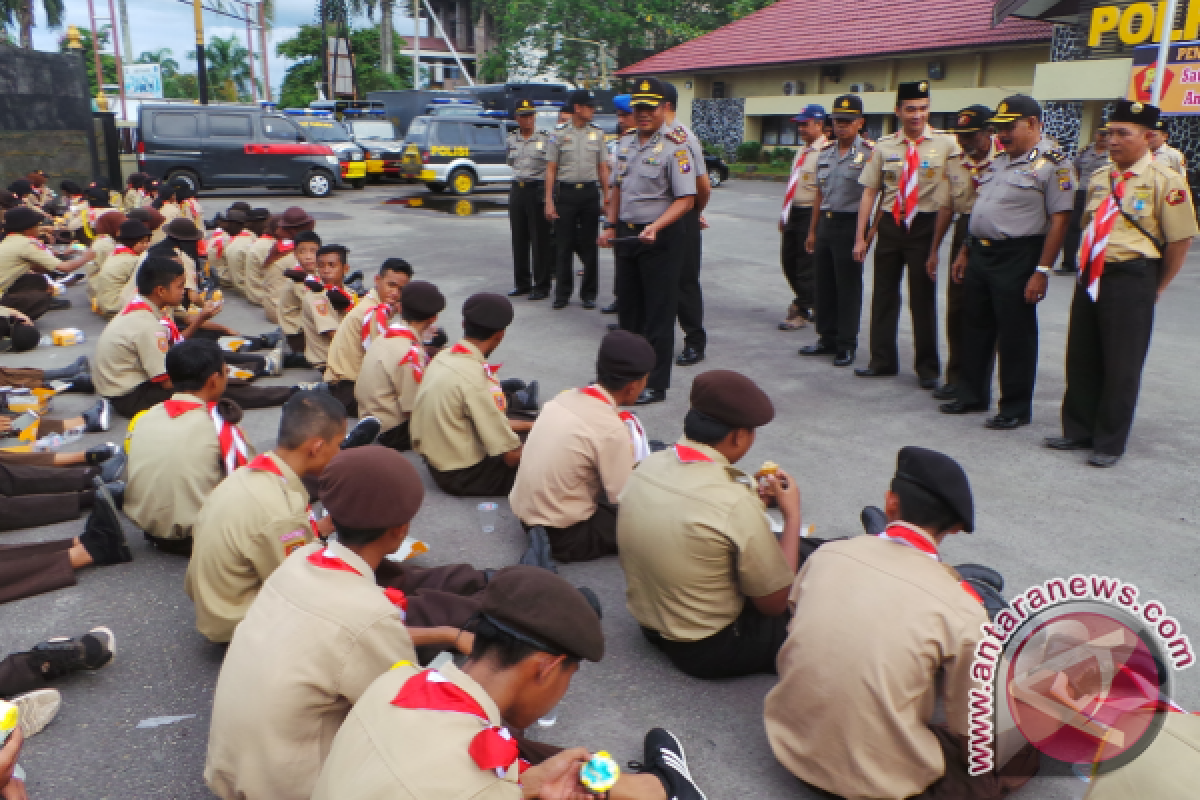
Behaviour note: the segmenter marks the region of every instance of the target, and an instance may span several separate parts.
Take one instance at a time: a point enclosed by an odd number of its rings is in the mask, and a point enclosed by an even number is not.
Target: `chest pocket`
[[[898,184],[903,168],[902,162],[885,162],[882,169],[882,174],[885,184],[890,187],[894,187]]]
[[[830,182],[833,175],[832,165],[823,161],[816,166],[816,180],[823,193],[827,192],[830,187]]]
[[[1008,185],[1018,189],[1025,190],[1040,191],[1041,187],[1036,176],[1023,171],[1013,170],[1006,177],[1006,182]]]
[[[1130,216],[1138,220],[1143,227],[1147,227],[1143,218],[1150,217],[1153,211],[1154,195],[1152,186],[1134,185],[1129,187],[1122,201],[1122,209]]]
[[[967,192],[967,186],[970,179],[957,173],[947,173],[947,179],[949,184],[951,196],[955,198],[962,198]]]

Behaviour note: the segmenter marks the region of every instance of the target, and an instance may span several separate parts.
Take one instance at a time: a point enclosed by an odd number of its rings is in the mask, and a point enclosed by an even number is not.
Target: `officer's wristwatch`
[[[606,223],[603,227],[610,230],[614,230],[618,227],[616,223]]]
[[[1036,271],[1045,275],[1049,275],[1052,271],[1052,267],[1046,266],[1041,266],[1039,265],[1036,269]]]

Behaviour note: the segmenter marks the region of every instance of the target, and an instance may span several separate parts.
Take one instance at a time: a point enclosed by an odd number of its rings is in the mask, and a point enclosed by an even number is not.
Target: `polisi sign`
[[[1092,9],[1088,37],[1088,47],[1098,47],[1106,35],[1115,35],[1122,44],[1133,45],[1160,41],[1162,37],[1167,3],[1152,4],[1145,2],[1137,2],[1124,7],[1116,6],[1099,6]],[[1171,40],[1180,41],[1195,39],[1200,35],[1200,2],[1189,3],[1183,29],[1172,29]]]

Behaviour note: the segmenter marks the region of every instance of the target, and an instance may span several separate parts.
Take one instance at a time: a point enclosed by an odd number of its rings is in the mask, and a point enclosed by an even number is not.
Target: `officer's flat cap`
[[[986,106],[977,104],[961,109],[956,116],[954,125],[945,129],[951,133],[972,133],[984,130],[993,116],[992,110]]]
[[[912,99],[921,99],[930,97],[930,85],[928,81],[918,81],[899,83],[897,86],[897,92],[896,96],[897,102]]]
[[[608,333],[602,340],[597,359],[597,372],[623,379],[635,380],[649,373],[655,366],[656,356],[653,348],[645,338],[637,334],[623,330],[616,330]]]
[[[173,219],[166,225],[165,232],[168,237],[179,240],[188,241],[195,241],[201,239],[203,234],[191,219],[184,217],[178,217]]]
[[[139,239],[153,235],[153,231],[141,220],[131,216],[120,223],[117,233],[116,238],[125,240],[132,239]]]
[[[4,227],[7,232],[20,232],[42,225],[45,219],[44,215],[35,209],[23,205],[6,211],[4,215]]]
[[[376,444],[342,450],[321,473],[318,483],[319,498],[337,525],[363,530],[387,529],[401,526],[409,522],[419,510],[425,491],[420,477],[409,461],[393,449]]]
[[[767,425],[775,416],[775,410],[769,396],[748,377],[731,370],[711,370],[696,377],[692,385],[690,396],[691,408],[731,427],[752,429]]]
[[[1164,121],[1160,116],[1160,109],[1154,105],[1126,100],[1118,100],[1114,110],[1109,117],[1109,122],[1123,122],[1141,125],[1147,128],[1161,130],[1165,129]]]
[[[280,227],[292,228],[304,226],[315,221],[304,209],[297,207],[290,207],[284,211],[279,220]]]
[[[564,653],[575,658],[598,662],[604,655],[605,643],[599,616],[582,593],[556,574],[538,567],[517,565],[499,570],[489,582],[482,595],[480,611],[489,622],[523,642],[545,652]]]
[[[406,315],[426,318],[439,313],[445,308],[446,302],[444,296],[434,284],[426,281],[417,280],[411,282],[405,286],[402,292],[401,301],[402,310]]]
[[[663,103],[666,98],[666,93],[661,80],[652,77],[637,79],[631,98],[631,102],[634,107],[641,105],[651,106],[656,108]]]
[[[860,96],[853,94],[846,94],[836,98],[832,107],[832,116],[836,119],[856,119],[863,116],[863,103]]]
[[[575,105],[595,106],[595,98],[592,92],[586,89],[578,89],[569,94],[563,109],[572,110]]]
[[[528,114],[536,114],[537,109],[532,102],[527,98],[522,98],[514,108],[513,115],[518,116]]]
[[[165,217],[157,210],[151,207],[142,207],[144,208],[133,209],[127,214],[127,218],[140,220],[144,222],[152,231],[156,230],[166,222]]]
[[[498,294],[490,293],[478,293],[469,297],[464,303],[462,309],[462,315],[464,320],[478,326],[495,331],[507,328],[514,318],[514,311],[511,303],[508,298]]]
[[[972,493],[967,476],[957,461],[939,452],[915,446],[907,446],[899,451],[895,477],[913,484],[925,490],[942,501],[961,519],[965,532],[974,532],[974,514]]]
[[[260,221],[269,219],[270,215],[269,209],[263,208],[253,208],[247,212],[248,219],[251,221]]]
[[[996,112],[988,122],[1003,123],[1012,122],[1020,118],[1031,117],[1041,120],[1043,112],[1042,107],[1032,96],[1017,94],[1005,98],[998,106]]]

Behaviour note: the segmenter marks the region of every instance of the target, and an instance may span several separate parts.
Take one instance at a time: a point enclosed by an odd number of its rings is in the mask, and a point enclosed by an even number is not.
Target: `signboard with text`
[[[163,87],[161,69],[160,64],[124,64],[123,71],[126,97],[135,98],[163,98]]]
[[[1172,44],[1169,48],[1165,69],[1160,107],[1164,115],[1200,115],[1200,41]],[[1127,94],[1128,99],[1146,103],[1152,102],[1152,91],[1156,73],[1161,66],[1157,64],[1158,46],[1134,47],[1130,87]]]

